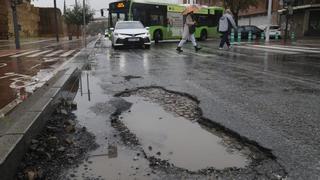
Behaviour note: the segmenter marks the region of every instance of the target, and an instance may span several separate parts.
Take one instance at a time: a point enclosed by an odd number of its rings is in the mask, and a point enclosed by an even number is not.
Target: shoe
[[[223,50],[223,48],[221,47],[219,47],[219,50]]]
[[[176,51],[178,51],[178,53],[180,53],[184,51],[180,48],[182,47],[178,47],[177,46]]]
[[[203,48],[201,48],[197,46],[194,47],[196,52],[197,52],[202,49]]]

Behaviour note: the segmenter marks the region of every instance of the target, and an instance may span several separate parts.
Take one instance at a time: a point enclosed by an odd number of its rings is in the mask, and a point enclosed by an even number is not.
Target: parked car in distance
[[[117,48],[123,46],[142,46],[147,49],[149,49],[151,45],[151,40],[148,28],[145,28],[143,25],[140,21],[118,21],[115,26],[115,28],[110,28],[111,32],[112,30],[111,37],[112,47],[116,49]]]
[[[256,39],[261,37],[262,32],[265,32],[256,26],[250,25],[245,25],[243,26],[239,26],[235,32],[235,38],[239,37],[238,36],[238,32],[241,32],[241,39],[248,39],[249,35],[250,30],[252,34],[252,39]]]
[[[270,28],[269,34],[270,38],[275,38],[276,36],[277,33],[278,35],[278,37],[281,38],[281,31],[280,26],[276,25],[271,25]],[[265,31],[266,34],[266,29],[268,28],[265,28],[264,32]]]

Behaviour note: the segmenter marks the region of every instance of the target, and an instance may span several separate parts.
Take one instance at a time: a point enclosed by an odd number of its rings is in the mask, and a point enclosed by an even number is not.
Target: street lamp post
[[[19,28],[17,15],[16,6],[19,3],[15,0],[12,0],[11,3],[12,13],[13,19],[14,31],[15,37],[15,41],[16,49],[20,49],[20,41],[19,32],[20,28]]]
[[[272,22],[271,23],[272,19],[271,17],[272,13],[271,15],[272,11],[272,0],[269,0],[268,5],[268,20],[266,32],[266,42],[269,42],[270,40],[270,26]]]
[[[84,47],[86,47],[86,23],[85,12],[86,14],[85,9],[86,9],[85,6],[86,8],[85,4],[85,0],[83,0],[83,33],[84,43]]]
[[[59,30],[58,26],[57,13],[56,0],[54,0],[54,9],[55,23],[56,38],[57,43],[58,41],[59,43]]]

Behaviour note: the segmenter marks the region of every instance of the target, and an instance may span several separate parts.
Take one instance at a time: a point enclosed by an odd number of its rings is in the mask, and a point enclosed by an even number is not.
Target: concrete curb
[[[40,88],[31,96],[25,101],[19,105],[10,113],[1,120],[0,125],[0,164],[1,180],[9,180],[14,179],[15,173],[18,166],[25,153],[26,152],[31,141],[44,127],[49,117],[57,106],[61,98],[65,99],[68,98],[73,99],[76,93],[77,92],[70,92],[70,88],[73,88],[76,83],[79,82],[82,67],[87,63],[88,53],[88,49],[84,49],[78,53],[65,64],[64,69],[60,71],[42,87]],[[95,41],[89,45],[95,44]]]

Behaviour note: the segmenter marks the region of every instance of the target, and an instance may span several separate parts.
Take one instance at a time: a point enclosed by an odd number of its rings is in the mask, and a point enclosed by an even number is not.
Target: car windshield
[[[145,27],[139,22],[120,22],[122,23],[117,23],[115,27],[115,29],[141,29]]]

